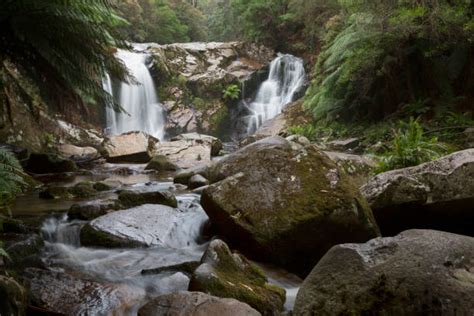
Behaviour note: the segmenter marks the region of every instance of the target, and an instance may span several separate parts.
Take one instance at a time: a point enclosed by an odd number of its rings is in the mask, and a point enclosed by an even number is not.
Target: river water
[[[138,309],[148,301],[159,295],[188,290],[189,276],[182,272],[167,271],[155,274],[142,274],[143,270],[162,268],[192,261],[199,261],[209,242],[209,238],[204,236],[203,229],[209,219],[199,204],[200,196],[172,183],[171,178],[161,177],[144,171],[144,165],[121,165],[105,164],[93,169],[91,173],[71,178],[68,182],[62,181],[60,185],[72,185],[80,181],[96,180],[120,181],[121,187],[128,190],[149,191],[169,190],[175,194],[178,200],[177,219],[171,227],[166,227],[165,237],[160,245],[146,248],[114,249],[83,247],[80,242],[80,230],[86,221],[68,219],[67,210],[72,203],[98,203],[105,199],[116,198],[116,189],[102,193],[90,200],[40,200],[36,192],[19,199],[14,209],[15,214],[28,215],[48,214],[41,225],[41,233],[46,242],[44,252],[43,260],[48,268],[65,270],[106,285],[114,284],[121,287],[128,287],[130,292],[141,293],[135,300],[132,309],[129,305],[126,310],[114,311],[118,314],[136,315]],[[288,310],[292,309],[297,290],[301,282],[299,278],[284,271],[259,264],[266,273],[271,283],[279,285],[287,290],[287,301],[285,306]],[[128,175],[115,175],[114,170],[126,167],[134,172]],[[138,208],[153,208],[153,205],[143,205]]]

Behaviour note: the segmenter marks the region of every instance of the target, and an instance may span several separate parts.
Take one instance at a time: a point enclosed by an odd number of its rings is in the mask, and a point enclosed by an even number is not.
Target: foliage
[[[15,197],[23,191],[27,186],[25,179],[27,177],[22,168],[20,164],[13,154],[3,149],[0,149],[0,211],[9,211],[10,204],[14,201]]]
[[[8,254],[4,249],[3,247],[3,243],[4,242],[0,241],[0,257],[10,258]]]
[[[446,146],[438,142],[437,137],[428,138],[424,136],[422,128],[418,120],[411,119],[407,122],[400,121],[399,128],[394,132],[393,139],[390,146],[390,149],[382,155],[379,165],[378,172],[383,172],[395,169],[418,165],[424,162],[430,161],[439,158],[447,153],[448,150]]]
[[[156,42],[162,44],[180,42],[199,41],[203,41],[207,40],[207,30],[206,19],[202,12],[186,1],[178,0],[139,0],[135,1],[127,0],[117,0],[117,10],[121,16],[130,22],[128,25],[122,25],[117,28],[122,35],[128,39],[135,42]]]
[[[34,83],[44,95],[52,99],[55,104],[68,106],[71,100],[99,99],[103,101],[112,97],[103,90],[100,80],[104,76],[106,68],[115,78],[126,79],[126,73],[124,65],[113,57],[113,47],[121,47],[125,45],[122,41],[113,38],[118,38],[114,27],[125,22],[113,13],[110,0],[9,0],[0,2],[0,39],[2,44],[0,48],[0,98],[12,101],[13,90],[20,91],[31,99],[36,98],[26,83],[28,81]]]
[[[222,91],[223,95],[224,96],[222,96],[224,100],[230,100],[234,101],[239,99],[241,91],[239,86],[235,84],[230,84]]]
[[[305,124],[301,125],[298,125],[292,126],[288,128],[288,133],[294,135],[300,135],[305,137],[309,139],[310,140],[315,140],[317,132],[315,127],[311,124]]]
[[[406,104],[415,104],[421,100],[423,107],[416,109],[413,113],[426,107],[433,107],[442,100],[456,96],[466,96],[465,101],[472,99],[473,74],[472,57],[474,39],[473,18],[473,8],[465,1],[380,1],[376,2],[354,1],[341,1],[344,16],[340,19],[333,19],[325,39],[325,43],[314,72],[315,77],[306,95],[305,105],[312,109],[317,119],[379,119],[396,111]]]

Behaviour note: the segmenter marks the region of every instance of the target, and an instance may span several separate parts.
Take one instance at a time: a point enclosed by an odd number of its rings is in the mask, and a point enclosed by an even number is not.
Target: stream
[[[152,299],[160,295],[187,290],[190,278],[185,273],[166,270],[160,273],[142,274],[142,270],[151,270],[199,260],[206,249],[210,239],[205,237],[203,228],[209,219],[199,204],[200,195],[187,191],[183,186],[174,184],[170,179],[144,170],[145,165],[130,165],[102,164],[91,169],[89,174],[72,177],[67,181],[48,183],[70,186],[82,181],[112,181],[120,183],[120,187],[109,191],[102,192],[91,199],[71,200],[44,200],[39,198],[37,192],[26,195],[18,200],[14,208],[14,214],[18,216],[47,215],[42,223],[40,231],[45,243],[42,260],[49,269],[56,271],[65,271],[86,280],[92,280],[106,286],[118,286],[133,294],[133,306],[127,305],[127,309],[119,311],[118,315],[136,315],[139,308]],[[178,200],[177,219],[173,225],[164,227],[159,225],[156,229],[166,229],[165,236],[159,245],[146,248],[124,248],[114,249],[83,247],[80,241],[80,229],[87,221],[77,220],[68,218],[67,210],[73,203],[99,203],[105,200],[116,198],[116,191],[123,189],[141,191],[172,191]],[[285,309],[292,310],[296,294],[301,282],[299,278],[284,271],[257,263],[266,274],[270,282],[286,289],[287,297]],[[126,175],[116,175],[115,170],[129,169],[132,174]],[[152,209],[154,205],[146,204],[137,208]],[[108,311],[107,307],[99,306],[94,309],[100,311]]]

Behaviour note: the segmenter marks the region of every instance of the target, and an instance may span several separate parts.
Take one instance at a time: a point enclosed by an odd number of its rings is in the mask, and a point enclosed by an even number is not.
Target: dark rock
[[[38,174],[59,173],[72,172],[78,169],[76,165],[73,161],[66,159],[60,157],[54,154],[46,154],[32,153],[29,158],[25,166],[25,170],[31,173]]]
[[[331,150],[345,152],[352,152],[356,150],[360,143],[360,140],[357,138],[350,138],[348,139],[336,140],[326,143],[327,147]]]
[[[218,234],[226,236],[231,244],[252,258],[281,266],[300,275],[306,275],[314,265],[333,245],[345,242],[362,242],[378,236],[379,232],[367,202],[347,175],[339,170],[336,164],[314,146],[310,145],[305,147],[288,141],[280,137],[272,137],[254,143],[224,158],[211,167],[206,174],[207,178],[215,181],[225,179],[208,187],[202,194],[201,203]]]
[[[108,211],[115,210],[117,207],[117,203],[114,201],[100,201],[98,202],[90,202],[82,204],[73,204],[68,211],[68,215],[71,219],[90,220],[97,218],[108,213]]]
[[[165,266],[157,268],[144,270],[141,271],[141,274],[146,275],[155,274],[159,274],[165,272],[182,272],[191,275],[196,269],[200,264],[198,261],[187,261],[189,262],[185,262],[169,266]]]
[[[172,207],[177,207],[177,201],[175,196],[171,192],[167,191],[138,192],[134,191],[124,190],[119,193],[119,200],[123,208],[129,208],[145,204],[159,204],[166,205]]]
[[[246,303],[256,309],[264,315],[273,315],[282,310],[285,299],[285,290],[273,285],[267,284],[267,279],[261,270],[250,262],[244,256],[234,253],[233,255],[227,245],[222,241],[217,239],[212,241],[201,259],[201,264],[194,272],[189,287],[189,291],[202,291],[220,297],[229,298],[233,298]]]
[[[63,272],[37,269],[27,269],[25,273],[25,278],[29,285],[32,301],[35,305],[46,309],[53,312],[69,315],[118,315],[131,314],[136,306],[144,299],[146,294],[143,289],[135,287],[131,285],[119,284],[107,284],[103,285],[93,281],[81,279]]]
[[[333,247],[321,260],[305,280],[297,295],[294,312],[294,316],[307,315],[462,315],[471,315],[474,309],[474,238],[437,231],[423,230],[410,230],[392,238],[378,238],[363,244],[344,244]]]
[[[188,185],[189,189],[194,189],[205,186],[209,184],[209,181],[204,177],[198,174],[193,176],[189,179],[189,181]]]
[[[7,243],[5,249],[9,255],[9,260],[6,260],[6,267],[10,269],[17,270],[21,270],[27,267],[32,267],[43,266],[41,260],[40,255],[44,246],[44,242],[42,238],[38,235],[21,235],[21,238],[12,243]]]
[[[16,281],[13,278],[1,275],[0,276],[0,315],[11,316],[21,316],[26,315],[26,309],[28,304],[27,295],[25,289]]]
[[[169,160],[166,156],[162,155],[158,155],[153,157],[144,170],[168,171],[174,171],[178,169],[176,165],[169,161]]]
[[[394,235],[404,230],[414,228],[433,229],[474,236],[474,149],[467,149],[418,166],[391,171],[380,174],[370,179],[368,183],[360,189],[373,209],[374,215],[384,235]]]
[[[251,316],[257,316],[261,314],[246,304],[233,299],[220,298],[208,295],[204,293],[196,292],[180,292],[161,296],[153,300],[140,309],[138,313],[139,316],[168,316],[172,315],[177,316],[184,316],[188,315],[199,316],[213,316],[211,315],[228,316],[242,315]]]

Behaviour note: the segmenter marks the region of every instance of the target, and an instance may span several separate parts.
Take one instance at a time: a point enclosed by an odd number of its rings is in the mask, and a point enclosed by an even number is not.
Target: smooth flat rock
[[[162,205],[146,204],[134,208],[113,212],[97,218],[84,227],[81,232],[81,243],[85,245],[92,245],[110,247],[136,247],[164,245],[178,246],[170,241],[170,235],[175,227],[180,223],[180,219],[187,215],[171,207]]]
[[[159,141],[155,138],[143,132],[129,132],[120,135],[108,137],[103,143],[102,145],[105,156],[108,162],[121,163],[127,162],[134,163],[147,163],[152,157],[152,153],[154,150],[156,145]]]

